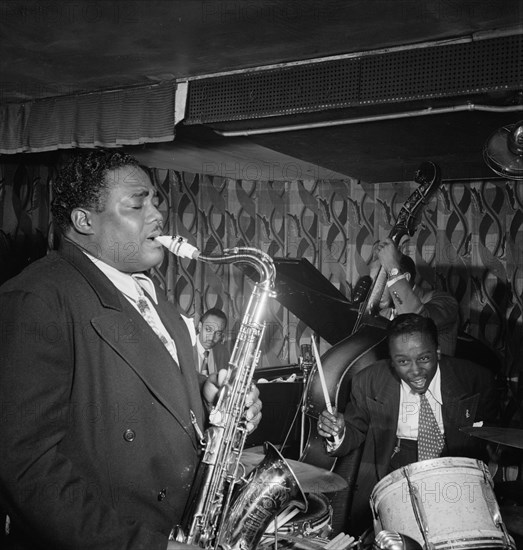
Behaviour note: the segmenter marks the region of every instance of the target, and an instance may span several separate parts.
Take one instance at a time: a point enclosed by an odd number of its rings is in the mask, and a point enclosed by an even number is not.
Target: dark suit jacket
[[[159,296],[158,313],[176,342],[180,365],[176,365],[164,346],[140,315],[97,267],[76,247],[66,241],[60,253],[55,252],[29,266],[22,274],[6,283],[0,290],[0,412],[0,506],[11,518],[13,535],[3,545],[20,535],[20,548],[79,549],[166,549],[169,531],[180,519],[198,461],[198,443],[189,413],[193,410],[202,428],[205,420],[200,391],[202,380],[196,372],[190,339],[185,323],[173,306]]]
[[[388,360],[382,360],[364,369],[355,375],[352,383],[350,399],[345,412],[346,432],[343,443],[334,454],[342,457],[364,444],[353,507],[359,523],[366,514],[357,509],[368,508],[368,499],[375,484],[389,473],[390,460],[396,441],[396,431],[399,411],[400,383]],[[492,374],[484,368],[465,360],[443,356],[439,364],[441,372],[442,412],[446,443],[445,455],[475,458],[486,460],[486,441],[463,434],[459,428],[481,421],[492,425],[498,418],[499,405]]]

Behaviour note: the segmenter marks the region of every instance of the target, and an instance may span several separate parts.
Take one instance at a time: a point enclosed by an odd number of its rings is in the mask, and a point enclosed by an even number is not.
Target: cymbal
[[[463,427],[459,429],[466,434],[496,443],[521,449],[523,449],[523,429],[488,427]]]
[[[332,472],[307,463],[285,458],[285,460],[293,472],[299,482],[302,489],[305,493],[318,492],[326,493],[333,492],[345,489],[348,485],[345,479],[338,475]],[[253,450],[243,450],[241,457],[241,463],[245,466],[246,474],[250,473],[264,458],[265,455]]]

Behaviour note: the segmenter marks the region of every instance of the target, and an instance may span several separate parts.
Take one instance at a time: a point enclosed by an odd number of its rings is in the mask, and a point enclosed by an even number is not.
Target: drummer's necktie
[[[418,461],[427,460],[439,457],[444,447],[444,437],[440,430],[434,414],[425,394],[420,394],[420,407],[418,431]]]

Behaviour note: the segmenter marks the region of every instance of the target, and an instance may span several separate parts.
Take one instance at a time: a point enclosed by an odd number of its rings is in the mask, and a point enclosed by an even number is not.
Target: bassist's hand
[[[400,268],[401,257],[402,255],[395,245],[392,239],[388,238],[378,243],[376,249],[376,253],[381,265],[385,270],[388,274],[394,268]]]

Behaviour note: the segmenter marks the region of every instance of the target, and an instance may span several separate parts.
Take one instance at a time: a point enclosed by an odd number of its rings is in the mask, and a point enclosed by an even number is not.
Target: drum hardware
[[[290,459],[286,459],[300,485],[305,493],[326,493],[335,492],[347,488],[347,481],[337,474],[310,464]],[[255,468],[264,458],[262,447],[255,447],[255,448],[244,450],[241,456],[241,462],[245,469],[245,474],[247,474]]]
[[[523,429],[488,427],[463,427],[459,429],[468,435],[486,440],[490,442],[517,448],[519,449],[523,449]]]
[[[300,433],[300,441],[299,456],[301,456],[304,450],[305,444],[306,422],[306,393],[308,386],[309,377],[312,369],[314,366],[314,362],[311,344],[302,344],[300,347],[301,352],[300,365],[302,369],[303,381],[303,391],[300,403],[301,416]]]
[[[332,531],[332,507],[327,497],[321,493],[306,493],[307,503],[307,512],[302,512],[296,506],[290,505],[276,516],[265,532],[262,541],[264,547],[274,546],[274,549],[290,544],[294,550],[319,550],[328,546],[328,550],[345,550],[355,538],[337,536],[332,542],[328,538]],[[341,544],[342,537],[345,542]]]
[[[376,535],[372,550],[423,550],[420,544],[410,537],[398,532],[386,530],[382,530]]]
[[[306,424],[307,410],[307,403],[306,398],[311,372],[315,364],[312,353],[312,348],[310,344],[302,344],[300,347],[301,354],[298,359],[301,373],[299,377],[302,383],[302,391],[299,403],[282,444],[282,452],[287,446],[295,425],[297,424],[298,414],[300,417],[300,426],[299,443],[298,456],[302,455],[305,445]]]
[[[433,546],[430,542],[428,537],[429,535],[428,523],[420,498],[419,492],[416,486],[411,481],[409,475],[408,468],[405,467],[401,469],[408,485],[410,498],[416,520],[425,544],[424,546],[425,550],[433,550]]]

